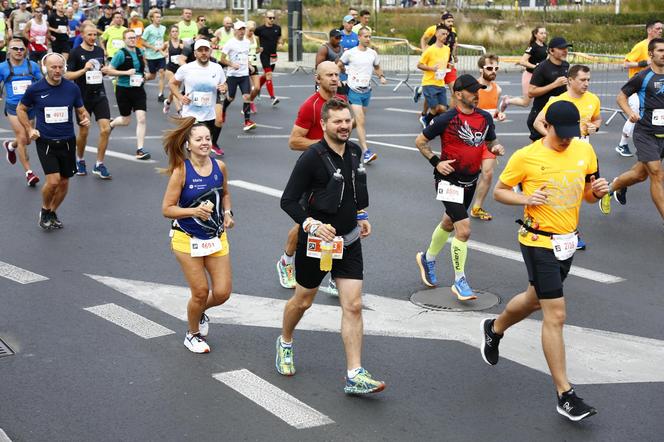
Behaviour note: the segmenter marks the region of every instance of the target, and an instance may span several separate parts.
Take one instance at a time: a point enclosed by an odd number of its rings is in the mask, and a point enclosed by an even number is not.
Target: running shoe
[[[470,214],[472,218],[477,218],[483,221],[488,221],[492,220],[492,216],[491,214],[480,207],[473,207]]]
[[[482,357],[487,364],[492,365],[496,365],[499,360],[499,345],[502,335],[499,335],[492,330],[495,319],[487,318],[481,321],[480,328],[483,334],[483,340],[481,344],[481,351]]]
[[[587,245],[586,244],[579,235],[576,250],[586,250]]]
[[[76,169],[77,167],[76,175],[79,176],[85,176],[87,175],[87,171],[86,164],[85,160],[77,160],[76,163]]]
[[[602,197],[598,202],[599,207],[602,214],[607,215],[609,215],[611,211],[611,195],[612,194],[608,193]]]
[[[291,289],[295,288],[295,270],[293,264],[284,264],[282,258],[279,258],[277,265],[277,271],[279,279],[280,285],[284,288]]]
[[[257,108],[254,102],[251,102],[250,105],[250,112],[254,114],[258,113],[257,112]]]
[[[204,338],[208,336],[209,330],[209,324],[210,320],[208,316],[204,313],[203,312],[199,321],[199,334]]]
[[[140,160],[147,160],[151,158],[151,154],[143,149],[137,149],[136,154],[136,158]]]
[[[619,145],[615,147],[615,151],[621,156],[626,157],[631,157],[634,155],[633,154],[630,150],[628,144],[623,144],[625,145]]]
[[[363,156],[363,160],[365,164],[368,164],[377,159],[377,154],[374,153],[368,149],[364,152]]]
[[[499,112],[503,113],[507,109],[509,105],[509,101],[510,97],[508,95],[504,95],[501,100],[499,104]]]
[[[26,177],[27,185],[30,187],[35,187],[36,185],[40,180],[38,176],[34,174],[31,170],[27,170],[29,171],[26,171]]]
[[[224,153],[223,149],[218,146],[214,145],[212,145],[211,149],[215,155],[219,156],[223,156],[224,154]]]
[[[246,120],[243,127],[243,131],[245,131],[246,132],[256,128],[256,123],[250,120]]]
[[[422,280],[424,284],[430,287],[434,287],[438,284],[435,272],[435,261],[427,261],[425,253],[419,251],[416,255],[416,261],[420,270],[420,275]]]
[[[597,410],[593,407],[585,403],[582,398],[577,396],[573,388],[558,397],[557,412],[571,420],[577,422],[594,415],[597,414]]]
[[[285,376],[291,376],[295,374],[294,358],[292,345],[289,347],[284,347],[282,344],[282,339],[280,335],[276,341],[276,357],[275,364],[277,372]]]
[[[463,276],[456,280],[450,290],[457,296],[457,298],[461,301],[473,300],[477,298],[466,280],[465,276]]]
[[[170,109],[170,102],[167,100],[165,100],[163,106],[162,111],[164,114],[168,114]]]
[[[110,179],[112,178],[111,174],[108,171],[106,167],[103,163],[98,164],[100,165],[95,165],[93,169],[93,174],[94,174],[105,180]]]
[[[11,149],[10,149],[12,142],[9,140],[3,141],[3,145],[6,151],[6,158],[8,162],[12,165],[16,163],[17,158],[15,148]]]
[[[158,97],[158,102],[165,102],[165,98],[163,94],[159,94]]]
[[[416,104],[418,102],[422,94],[422,86],[416,86],[414,90],[413,100]]]
[[[421,116],[420,116],[419,120],[418,120],[421,125],[423,129],[426,129],[427,125],[426,117],[423,115]]]
[[[49,210],[46,210],[42,208],[39,213],[39,225],[42,229],[46,230],[50,230],[53,228]]]
[[[272,106],[276,106],[280,101],[277,97],[271,97],[272,102]]]
[[[199,332],[194,334],[187,332],[184,340],[184,344],[187,349],[194,353],[201,354],[210,352],[210,348],[205,339]]]
[[[63,228],[63,224],[58,218],[55,212],[51,211],[49,213],[52,228],[59,229]]]
[[[622,205],[626,205],[626,195],[627,187],[614,191],[613,195],[617,202],[618,202]]]
[[[368,371],[363,368],[360,368],[358,373],[352,378],[346,377],[346,384],[343,391],[347,394],[353,394],[358,395],[376,393],[384,390],[386,386],[384,382],[373,379],[372,375]]]

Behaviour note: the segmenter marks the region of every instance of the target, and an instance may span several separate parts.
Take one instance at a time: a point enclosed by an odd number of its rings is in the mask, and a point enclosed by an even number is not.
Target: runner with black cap
[[[591,145],[576,138],[580,136],[580,115],[575,105],[567,101],[559,101],[551,104],[546,113],[547,135],[513,154],[501,175],[494,191],[494,199],[508,205],[524,206],[523,220],[516,221],[521,224],[518,237],[529,280],[527,289],[510,300],[505,309],[496,319],[485,318],[481,324],[482,335],[481,354],[487,364],[496,365],[499,359],[499,342],[509,328],[539,310],[543,312],[542,346],[557,392],[557,412],[573,421],[578,421],[593,415],[597,411],[577,396],[567,377],[563,332],[566,310],[562,284],[570,270],[577,241],[576,232],[582,200],[593,204],[608,193],[608,182],[599,176],[597,157]],[[513,187],[520,184],[522,193],[513,192]]]
[[[418,252],[416,258],[424,284],[433,288],[438,284],[435,272],[435,260],[447,241],[451,232],[455,231],[455,236],[451,242],[452,262],[455,274],[455,281],[451,289],[458,299],[464,301],[477,298],[468,283],[465,274],[465,265],[471,228],[468,210],[472,201],[480,172],[483,154],[487,149],[496,155],[504,155],[504,149],[496,137],[493,117],[487,112],[476,107],[479,99],[479,90],[487,88],[470,75],[464,73],[455,82],[453,88],[457,107],[434,118],[429,126],[415,139],[416,146],[434,168],[434,177],[437,200],[442,201],[445,208],[442,220],[433,232],[431,241],[426,253]],[[441,145],[441,152],[440,156],[434,154],[428,143],[436,137],[440,137]]]

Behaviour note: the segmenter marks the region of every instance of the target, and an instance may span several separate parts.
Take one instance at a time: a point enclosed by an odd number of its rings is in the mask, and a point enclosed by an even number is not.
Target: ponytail
[[[163,144],[164,150],[168,157],[169,165],[167,169],[160,169],[160,172],[170,176],[173,171],[183,166],[184,162],[188,157],[185,146],[191,134],[193,128],[199,126],[206,126],[202,123],[196,123],[195,117],[173,118],[173,120],[177,123],[177,127],[173,129],[165,131],[163,139]]]
[[[531,36],[529,44],[531,47],[536,41],[536,36],[539,31],[539,30],[543,28],[542,26],[538,26],[531,30]]]

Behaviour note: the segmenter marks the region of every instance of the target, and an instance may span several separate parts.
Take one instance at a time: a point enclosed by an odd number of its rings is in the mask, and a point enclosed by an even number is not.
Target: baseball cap
[[[342,35],[341,31],[337,29],[334,29],[329,32],[329,37],[333,38],[334,37],[342,37]]]
[[[137,11],[133,11],[130,13],[130,17],[138,17],[139,15]]]
[[[553,48],[562,49],[566,48],[573,47],[573,45],[569,43],[562,37],[555,37],[550,40],[550,41],[548,45],[549,48]]]
[[[246,28],[246,25],[243,21],[239,21],[239,20],[235,22],[234,25],[233,24],[235,30],[240,30],[238,29]]]
[[[452,14],[448,12],[445,12],[441,17],[442,20],[446,20],[450,18],[454,18]]]
[[[473,75],[465,74],[458,77],[454,83],[453,90],[458,91],[467,90],[471,92],[476,92],[480,89],[485,89],[488,87],[479,83]]]
[[[545,115],[546,122],[554,127],[556,135],[561,138],[571,138],[580,136],[580,115],[576,106],[569,101],[561,100],[550,105]]]
[[[201,35],[209,39],[212,39],[214,36],[214,34],[210,31],[208,27],[201,27],[197,33],[197,35]]]
[[[194,44],[194,50],[195,52],[198,48],[203,47],[211,48],[210,42],[208,40],[201,38],[199,39],[197,39]]]
[[[20,5],[21,4],[27,4],[27,1],[25,0],[21,0],[17,3]]]
[[[343,17],[343,21],[344,23],[348,23],[352,21],[355,21],[355,18],[351,15],[347,15]]]

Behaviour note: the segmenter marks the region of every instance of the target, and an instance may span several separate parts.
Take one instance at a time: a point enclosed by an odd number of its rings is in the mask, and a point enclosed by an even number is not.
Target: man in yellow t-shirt
[[[447,72],[450,55],[450,48],[444,44],[449,34],[449,29],[443,25],[439,25],[435,34],[436,42],[425,50],[420,59],[417,68],[423,71],[422,84],[422,92],[426,100],[428,108],[428,112],[419,119],[424,129],[435,116],[446,111],[448,106],[444,79]]]
[[[648,53],[648,44],[653,38],[662,38],[663,25],[661,21],[657,20],[651,20],[646,25],[647,38],[637,43],[626,56],[624,66],[628,71],[628,78],[631,78],[639,72],[647,68],[651,63]],[[634,124],[628,119],[623,126],[621,138],[619,145],[615,147],[616,152],[623,157],[630,157],[634,154],[629,150],[628,140],[632,135],[634,128]],[[630,107],[635,113],[639,113],[639,100],[637,94],[633,94],[628,101]]]
[[[101,37],[101,39],[104,43],[105,50],[107,59],[111,59],[119,50],[125,46],[123,33],[127,28],[123,26],[123,18],[121,12],[114,12],[112,16],[112,22],[104,31]]]
[[[570,269],[576,245],[576,231],[582,199],[593,204],[609,192],[607,179],[599,178],[597,159],[591,144],[574,138],[580,136],[580,116],[576,107],[568,101],[559,101],[550,105],[546,113],[547,133],[545,137],[515,152],[504,169],[494,190],[494,198],[503,204],[524,206],[524,223],[519,232],[520,247],[528,274],[529,284],[526,290],[511,299],[501,314],[495,319],[487,318],[482,321],[483,340],[481,348],[481,356],[490,365],[497,365],[499,357],[499,342],[509,328],[540,309],[543,313],[542,348],[557,391],[557,412],[573,421],[578,421],[595,414],[596,410],[576,395],[567,377],[563,331],[566,309],[563,293],[563,283]],[[512,188],[519,183],[524,191],[518,194]]]
[[[568,78],[567,91],[559,96],[551,97],[537,117],[533,125],[536,130],[545,137],[547,131],[545,123],[545,116],[548,109],[552,103],[563,100],[568,101],[575,105],[579,112],[580,116],[580,124],[581,136],[587,142],[590,135],[597,133],[601,125],[602,121],[600,110],[600,100],[598,96],[588,91],[590,80],[590,68],[584,65],[573,65],[568,72]]]

